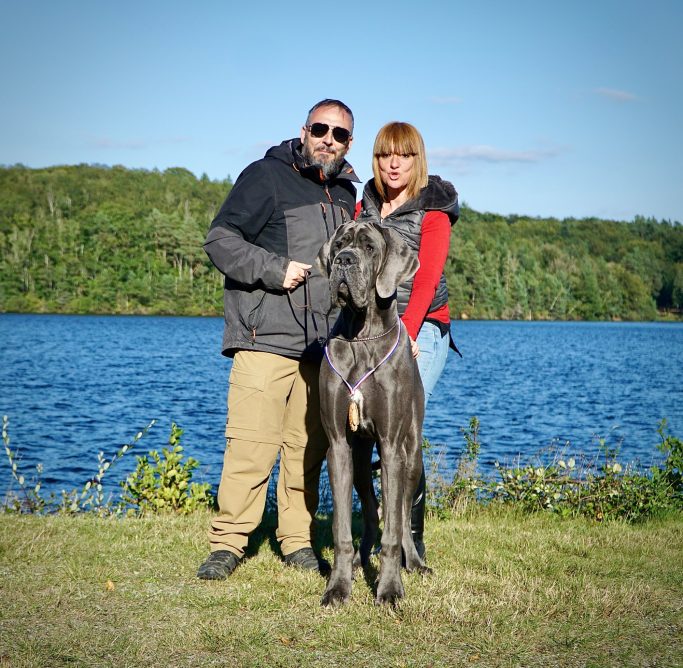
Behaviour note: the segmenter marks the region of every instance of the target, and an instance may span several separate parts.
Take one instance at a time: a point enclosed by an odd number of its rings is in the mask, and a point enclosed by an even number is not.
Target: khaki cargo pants
[[[228,550],[242,558],[250,535],[260,523],[264,511],[270,475],[279,453],[280,465],[277,489],[278,525],[276,536],[284,556],[311,545],[311,530],[319,498],[319,478],[328,443],[320,421],[318,389],[319,363],[295,360],[266,352],[242,351],[235,354],[229,381],[227,426],[226,431],[227,443],[218,495],[219,515],[212,521],[209,536],[211,551]]]

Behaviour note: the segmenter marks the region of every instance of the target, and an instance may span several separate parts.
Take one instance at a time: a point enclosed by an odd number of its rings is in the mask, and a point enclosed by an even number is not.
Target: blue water
[[[165,446],[172,420],[185,429],[185,452],[202,463],[194,479],[218,483],[224,446],[225,403],[230,361],[220,355],[222,318],[18,315],[0,314],[0,413],[10,417],[11,448],[19,451],[21,472],[29,479],[37,463],[43,463],[43,489],[48,492],[78,488],[98,471],[97,452],[110,456],[155,417],[157,424],[134,448],[140,454]],[[621,448],[622,459],[648,465],[658,460],[656,429],[660,418],[668,418],[670,433],[683,438],[683,324],[644,323],[458,322],[454,323],[454,336],[465,358],[452,354],[428,408],[424,433],[434,445],[445,475],[453,470],[464,445],[461,429],[474,414],[480,418],[481,468],[491,473],[494,461],[512,462],[519,456],[525,461],[553,443],[573,453],[596,453],[598,436]],[[108,472],[109,491],[136,466],[134,457],[129,455]],[[0,495],[8,489],[11,479],[7,458],[0,451]]]

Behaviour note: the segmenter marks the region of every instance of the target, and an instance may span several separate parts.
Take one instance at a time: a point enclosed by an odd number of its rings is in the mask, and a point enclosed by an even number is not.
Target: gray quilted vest
[[[429,175],[427,184],[416,197],[408,201],[384,218],[380,218],[382,202],[374,184],[374,179],[367,182],[364,188],[362,203],[362,209],[357,218],[359,222],[376,223],[393,229],[399,233],[413,251],[417,254],[420,245],[421,229],[424,216],[427,211],[442,211],[448,215],[452,226],[457,221],[459,214],[458,196],[453,185],[437,176]],[[434,298],[429,308],[428,313],[440,308],[448,302],[448,292],[445,275],[442,273]],[[399,314],[403,314],[406,310],[413,283],[413,277],[397,288],[397,303]]]

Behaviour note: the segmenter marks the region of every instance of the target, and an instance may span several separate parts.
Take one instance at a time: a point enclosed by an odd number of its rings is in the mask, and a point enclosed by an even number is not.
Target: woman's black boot
[[[420,480],[412,501],[411,514],[411,530],[414,543],[419,556],[424,562],[426,553],[423,537],[424,531],[424,523],[426,503],[426,478],[423,464]]]

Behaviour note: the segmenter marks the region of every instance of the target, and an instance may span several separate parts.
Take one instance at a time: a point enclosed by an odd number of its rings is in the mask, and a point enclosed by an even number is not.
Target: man
[[[198,570],[199,579],[224,579],[232,573],[242,559],[250,534],[262,520],[270,474],[279,453],[280,469],[277,489],[278,525],[276,534],[286,564],[319,571],[330,567],[312,549],[311,530],[318,503],[319,474],[328,444],[319,417],[318,374],[322,352],[321,341],[328,335],[329,290],[327,280],[313,267],[316,254],[337,226],[353,218],[357,177],[344,158],[352,143],[353,117],[351,110],[339,100],[325,99],[311,108],[299,139],[288,140],[269,150],[264,158],[249,165],[240,175],[211,226],[204,247],[212,262],[225,275],[223,355],[233,357],[228,396],[227,443],[218,495],[219,515],[212,521],[209,536],[211,553]]]

